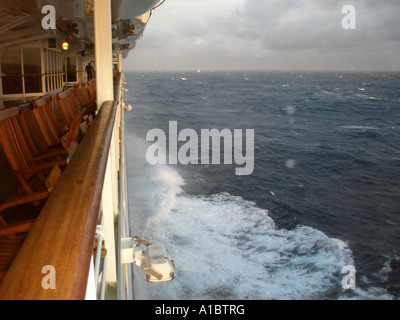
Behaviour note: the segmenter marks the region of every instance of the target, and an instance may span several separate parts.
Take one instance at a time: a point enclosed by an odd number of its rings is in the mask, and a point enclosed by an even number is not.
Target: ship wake
[[[252,202],[225,192],[212,195],[189,195],[184,192],[184,180],[174,168],[167,166],[148,166],[143,159],[136,159],[135,166],[131,171],[129,177],[131,226],[133,234],[154,243],[162,243],[167,247],[176,266],[176,277],[174,281],[157,285],[144,283],[141,279],[136,279],[143,290],[136,297],[140,299],[175,300],[197,300],[202,299],[231,300],[285,299],[368,298],[368,293],[362,292],[357,288],[353,290],[343,290],[342,282],[346,274],[342,274],[343,266],[354,266],[352,251],[344,241],[330,238],[320,231],[306,226],[299,226],[293,230],[279,229],[267,211],[258,207]],[[373,291],[373,298],[377,299],[377,292]],[[136,278],[141,278],[140,272],[136,272]],[[381,298],[388,298],[383,291]]]

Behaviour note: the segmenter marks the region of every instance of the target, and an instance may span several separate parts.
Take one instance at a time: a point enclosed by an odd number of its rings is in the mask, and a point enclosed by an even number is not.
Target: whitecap
[[[134,234],[153,243],[163,243],[168,249],[176,265],[176,277],[173,282],[156,286],[142,282],[146,298],[151,299],[310,299],[324,298],[325,292],[333,286],[341,286],[341,270],[344,265],[353,264],[352,251],[340,240],[330,238],[318,230],[304,226],[300,226],[293,230],[278,229],[268,211],[258,207],[252,202],[225,192],[207,196],[191,196],[181,192],[185,182],[175,170],[167,166],[158,166],[140,170],[137,174],[130,178],[131,190],[136,190],[130,200],[131,215],[133,213],[132,226]]]
[[[184,192],[185,181],[174,168],[162,165],[154,166],[143,164],[130,173],[129,177],[131,228],[133,234],[154,244],[161,243],[169,250],[171,257],[175,262],[175,279],[170,282],[156,285],[145,282],[143,272],[135,266],[135,278],[136,294],[139,299],[167,300],[201,300],[318,299],[327,299],[326,292],[342,293],[342,267],[355,264],[352,252],[347,243],[339,239],[331,238],[317,229],[300,225],[291,230],[278,228],[268,211],[258,207],[255,203],[223,191],[213,195],[189,195]],[[349,296],[365,298],[379,293],[372,288],[366,292],[357,288]]]
[[[344,129],[359,130],[378,130],[378,128],[373,126],[363,125],[342,125],[344,126],[340,126],[338,127]]]

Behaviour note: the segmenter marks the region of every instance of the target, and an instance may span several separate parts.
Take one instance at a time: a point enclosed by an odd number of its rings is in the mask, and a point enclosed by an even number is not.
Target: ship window
[[[17,58],[21,56],[20,47],[10,47],[4,51],[2,56],[1,63],[1,71],[7,76],[1,77],[2,80],[3,94],[16,94],[23,93],[22,76],[22,69],[21,58]]]
[[[41,64],[41,55],[40,48],[23,48],[24,77],[25,93],[33,93],[42,92]]]
[[[20,48],[22,47],[14,46],[6,49],[2,55],[1,66],[2,72],[7,75],[2,78],[3,94],[13,94],[36,93],[42,93],[41,55],[41,48],[28,47]]]
[[[61,53],[54,50],[44,49],[44,61],[45,79],[46,91],[48,92],[62,87],[63,85],[62,76],[63,78],[61,59]]]
[[[26,76],[24,77],[25,91],[27,93],[37,93],[42,92],[42,83],[41,76]]]
[[[77,82],[77,68],[76,57],[65,57],[64,62],[65,76],[64,81],[67,82]]]
[[[41,59],[40,48],[23,48],[24,73],[25,74],[40,74],[41,72]]]

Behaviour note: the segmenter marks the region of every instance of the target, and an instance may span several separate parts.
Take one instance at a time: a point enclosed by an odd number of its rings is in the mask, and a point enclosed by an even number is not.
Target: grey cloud
[[[351,31],[342,29],[341,22],[344,16],[340,10],[347,2],[325,0],[293,1],[260,1],[248,0],[244,8],[235,14],[234,20],[240,21],[238,31],[241,37],[245,37],[261,41],[265,49],[270,50],[327,49],[340,51],[344,48],[352,47],[356,48],[368,42],[373,43],[390,40],[395,41],[400,38],[400,12],[398,2],[388,1],[358,1],[354,4],[357,14],[357,29]]]
[[[286,68],[299,69],[371,69],[400,70],[400,0],[360,0],[356,1],[316,0],[250,0],[244,1],[222,0],[218,2],[203,0],[170,1],[170,11],[168,1],[164,4],[166,10],[157,9],[149,23],[144,37],[138,44],[138,49],[133,54],[141,67],[151,65],[150,68],[178,69],[186,68],[217,69],[237,68],[282,69]],[[357,30],[343,30],[341,23],[344,16],[341,11],[342,7],[351,3],[357,10]]]

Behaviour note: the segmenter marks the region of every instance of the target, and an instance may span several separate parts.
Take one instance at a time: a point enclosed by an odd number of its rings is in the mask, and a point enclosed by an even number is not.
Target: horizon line
[[[208,72],[326,72],[349,73],[358,73],[356,72],[365,73],[399,73],[400,69],[398,70],[347,70],[325,69],[321,70],[313,69],[228,69],[230,68],[224,69],[214,69],[210,68],[204,69],[197,68],[199,69],[130,69],[124,70],[125,74],[127,72],[191,72],[195,73]]]

